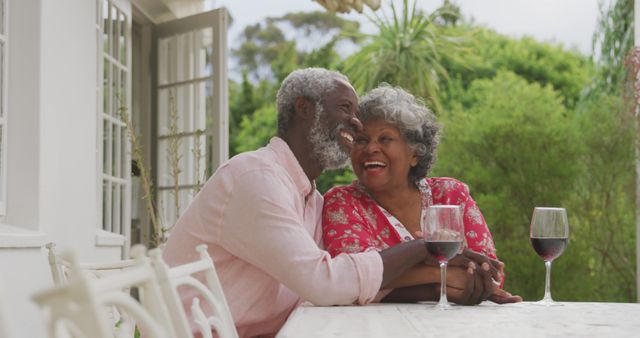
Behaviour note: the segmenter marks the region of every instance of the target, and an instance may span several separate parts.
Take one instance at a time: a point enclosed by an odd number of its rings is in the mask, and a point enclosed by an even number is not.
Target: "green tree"
[[[232,55],[236,58],[241,69],[247,72],[252,80],[269,80],[278,83],[291,71],[302,66],[326,66],[338,61],[338,55],[333,49],[338,42],[344,40],[356,42],[358,38],[359,22],[345,19],[326,12],[316,11],[307,13],[303,12],[290,13],[280,17],[270,17],[254,25],[247,26],[241,34],[239,47],[232,49]],[[309,45],[309,41],[313,41],[313,46],[304,46],[305,42]],[[319,51],[322,56],[318,56]]]
[[[580,98],[583,90],[590,82],[593,76],[593,67],[589,59],[574,51],[567,51],[562,46],[537,41],[529,37],[517,39],[510,38],[485,28],[478,28],[463,23],[447,30],[461,31],[448,34],[470,36],[466,45],[466,50],[464,62],[460,62],[457,56],[453,57],[449,54],[443,54],[442,63],[447,70],[451,79],[443,93],[444,106],[449,108],[449,102],[458,102],[458,97],[466,91],[474,80],[482,78],[492,78],[501,70],[507,70],[512,72],[532,83],[538,83],[543,86],[550,85],[562,96],[564,104],[569,108],[573,108]]]
[[[577,115],[577,125],[580,132],[580,144],[582,148],[580,159],[580,170],[573,196],[569,203],[572,244],[570,255],[583,255],[587,260],[577,291],[582,290],[581,299],[604,301],[634,301],[636,292],[634,271],[631,267],[635,266],[634,215],[634,170],[633,141],[635,132],[632,114],[618,114],[626,111],[624,100],[619,96],[602,92],[593,94],[579,104]]]
[[[605,2],[600,3],[600,13],[596,29],[592,39],[592,47],[594,58],[598,59],[599,73],[595,79],[593,88],[595,92],[604,91],[608,93],[619,93],[625,81],[627,74],[624,64],[627,57],[634,45],[634,0],[617,0],[609,3],[609,7],[605,7]]]
[[[512,72],[499,71],[494,79],[479,79],[472,82],[468,90],[451,111],[443,114],[440,121],[444,124],[443,139],[438,152],[439,158],[434,171],[434,176],[449,176],[458,178],[468,184],[493,233],[500,258],[504,260],[508,268],[508,278],[506,288],[530,300],[540,297],[543,284],[542,263],[532,250],[529,242],[528,229],[531,212],[535,206],[562,205],[571,195],[577,170],[577,160],[579,153],[576,130],[560,96],[552,87],[528,82]],[[537,278],[541,283],[530,283]]]
[[[453,58],[460,57],[460,44],[457,38],[445,34],[444,26],[437,23],[438,19],[449,23],[456,14],[451,10],[451,6],[443,6],[428,15],[416,9],[416,0],[411,6],[408,0],[403,0],[403,11],[399,13],[391,2],[392,17],[388,18],[376,15],[370,19],[380,31],[375,35],[362,35],[369,40],[360,50],[345,60],[343,71],[348,75],[355,87],[362,91],[369,90],[376,87],[382,82],[403,87],[414,94],[430,100],[431,106],[437,111],[441,110],[438,95],[441,82],[448,78],[447,71],[440,62],[444,54]]]
[[[593,37],[593,56],[597,63],[597,73],[585,96],[578,112],[582,121],[583,141],[586,150],[582,159],[585,169],[580,176],[581,189],[577,189],[575,204],[583,214],[578,221],[580,229],[588,238],[590,245],[584,252],[590,256],[590,284],[601,288],[594,298],[621,301],[636,301],[638,291],[635,286],[636,277],[635,240],[635,227],[634,208],[640,208],[640,202],[634,196],[640,182],[634,174],[634,165],[639,166],[640,146],[639,138],[640,120],[635,116],[637,95],[635,91],[636,70],[625,69],[625,63],[633,49],[634,41],[634,0],[617,0],[609,3],[608,8],[602,2],[597,27]]]
[[[240,129],[235,150],[238,153],[257,149],[267,144],[271,137],[276,136],[276,126],[277,116],[275,102],[263,105],[253,114],[248,116],[244,116],[240,124]]]

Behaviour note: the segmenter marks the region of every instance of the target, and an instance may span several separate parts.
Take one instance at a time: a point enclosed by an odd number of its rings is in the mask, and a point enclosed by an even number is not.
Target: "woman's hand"
[[[489,297],[489,300],[498,304],[502,304],[513,303],[522,302],[523,300],[521,296],[515,295],[515,296],[508,292],[502,289],[498,288],[497,287],[493,294]]]

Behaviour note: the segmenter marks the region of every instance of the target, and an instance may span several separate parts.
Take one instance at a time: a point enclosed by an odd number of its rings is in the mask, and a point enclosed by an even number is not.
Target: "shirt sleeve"
[[[318,305],[365,304],[373,300],[381,286],[383,269],[381,256],[376,252],[371,251],[356,254],[342,255],[332,258],[327,251],[321,250],[301,222],[304,215],[303,206],[297,204],[298,192],[292,192],[286,181],[276,173],[265,170],[247,171],[235,178],[233,182],[223,217],[220,235],[220,244],[231,253],[264,271],[306,300]]]
[[[356,253],[364,251],[375,246],[375,236],[367,222],[362,215],[358,213],[354,204],[355,200],[348,191],[342,188],[335,188],[326,193],[324,203],[322,220],[323,236],[323,241],[326,249],[334,257],[342,253]]]

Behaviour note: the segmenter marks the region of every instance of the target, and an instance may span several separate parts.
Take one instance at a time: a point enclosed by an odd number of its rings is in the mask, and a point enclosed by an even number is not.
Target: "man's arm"
[[[383,272],[382,287],[385,287],[394,280],[417,264],[425,261],[430,257],[426,249],[425,243],[422,239],[418,239],[398,244],[390,248],[380,251],[380,255],[382,259],[384,269]]]

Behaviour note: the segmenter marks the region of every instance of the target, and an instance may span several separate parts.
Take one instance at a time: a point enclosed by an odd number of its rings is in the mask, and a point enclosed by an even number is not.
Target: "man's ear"
[[[315,104],[309,100],[303,97],[296,97],[294,104],[295,111],[295,115],[302,120],[315,119]]]

